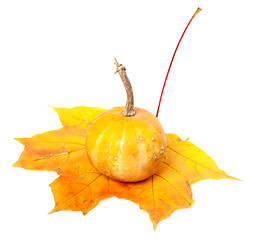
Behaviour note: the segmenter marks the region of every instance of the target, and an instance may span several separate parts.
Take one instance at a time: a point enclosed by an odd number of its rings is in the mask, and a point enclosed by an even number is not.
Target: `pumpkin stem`
[[[132,87],[130,82],[128,78],[126,73],[126,69],[123,65],[118,63],[115,57],[116,72],[114,73],[117,73],[118,72],[121,78],[125,88],[127,95],[127,100],[126,105],[122,112],[123,115],[127,117],[130,117],[135,115],[136,113],[134,109],[134,97]]]

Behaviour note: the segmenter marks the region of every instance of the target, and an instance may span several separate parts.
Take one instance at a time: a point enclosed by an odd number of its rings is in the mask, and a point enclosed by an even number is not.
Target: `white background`
[[[214,1],[203,0],[159,1],[114,1],[67,1],[63,0],[23,1],[6,0],[0,2],[0,37],[1,125],[0,147],[1,221],[1,239],[143,239],[259,239],[258,226],[258,185],[259,158],[258,149],[259,120],[258,113],[258,84],[259,80],[258,67],[259,44],[258,29],[259,19],[257,1],[222,0]],[[63,212],[47,215],[55,205],[49,184],[57,177],[56,173],[31,171],[12,167],[22,152],[23,146],[14,140],[15,137],[30,137],[37,133],[60,128],[58,117],[48,105],[60,107],[89,106],[97,106],[109,109],[115,106],[125,105],[126,97],[119,75],[114,75],[115,68],[113,61],[114,56],[127,67],[127,72],[134,89],[135,105],[146,109],[155,114],[163,81],[175,47],[187,23],[197,7],[202,7],[202,11],[192,22],[180,46],[168,80],[161,106],[159,118],[166,132],[178,134],[183,140],[187,138],[211,156],[222,170],[244,181],[222,180],[207,180],[196,183],[192,187],[195,204],[189,209],[176,211],[171,217],[159,223],[155,233],[147,214],[139,209],[137,205],[129,201],[112,198],[102,202],[84,217],[80,212]]]

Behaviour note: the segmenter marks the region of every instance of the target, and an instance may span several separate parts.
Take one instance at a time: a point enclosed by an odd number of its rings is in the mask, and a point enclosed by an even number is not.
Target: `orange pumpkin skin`
[[[163,162],[165,147],[166,149],[166,136],[162,126],[156,117],[146,110],[139,108],[134,108],[136,112],[135,116],[127,117],[122,114],[123,107],[116,107],[99,115],[92,123],[86,136],[86,144],[89,158],[96,169],[112,179],[124,182],[134,182],[143,180],[154,174],[159,168]]]

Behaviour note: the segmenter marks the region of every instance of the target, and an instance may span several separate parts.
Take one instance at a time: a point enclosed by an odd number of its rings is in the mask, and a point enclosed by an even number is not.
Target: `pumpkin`
[[[134,108],[134,100],[132,88],[126,73],[126,68],[120,64],[115,59],[115,63],[117,67],[117,71],[120,75],[127,93],[127,101],[125,107],[116,107],[103,113],[93,120],[86,135],[86,143],[88,156],[94,167],[101,172],[112,179],[124,182],[135,182],[143,180],[153,175],[160,167],[163,161],[166,145],[166,136],[162,126],[157,118],[152,113],[140,108]]]

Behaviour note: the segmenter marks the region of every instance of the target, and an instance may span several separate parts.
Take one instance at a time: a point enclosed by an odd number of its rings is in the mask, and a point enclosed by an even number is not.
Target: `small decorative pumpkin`
[[[93,121],[86,136],[86,144],[89,158],[96,169],[112,179],[124,182],[135,182],[143,180],[153,175],[158,170],[162,163],[166,146],[166,136],[162,126],[157,118],[152,113],[140,108],[134,108],[134,99],[131,85],[126,73],[126,68],[120,64],[115,59],[115,63],[117,68],[116,72],[118,72],[123,82],[127,95],[126,107],[116,107],[101,114]]]

